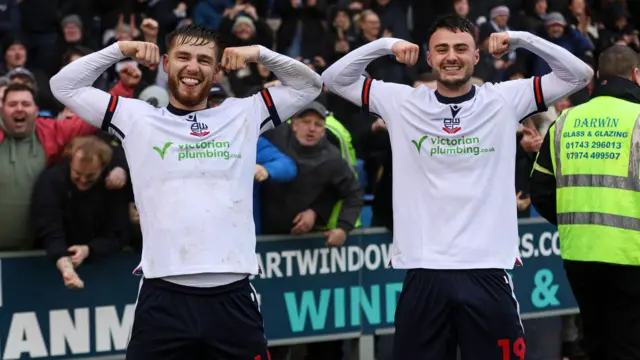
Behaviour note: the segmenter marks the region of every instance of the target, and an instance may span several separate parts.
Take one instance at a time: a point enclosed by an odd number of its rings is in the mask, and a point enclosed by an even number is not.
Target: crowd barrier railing
[[[265,236],[259,238],[257,250],[262,272],[251,280],[258,294],[265,323],[267,337],[272,345],[288,345],[342,339],[360,339],[360,359],[373,359],[373,336],[393,333],[394,314],[405,271],[389,268],[391,233],[379,228],[356,229],[343,248],[331,249],[325,247],[326,239],[318,234],[303,236]],[[72,359],[122,359],[132,323],[140,277],[132,276],[132,270],[138,265],[139,255],[126,251],[99,263],[82,266],[77,271],[86,284],[83,290],[69,290],[64,287],[60,273],[42,252],[0,253],[0,273],[2,281],[0,288],[0,352],[2,360],[31,358]],[[557,229],[542,219],[528,219],[520,222],[519,233],[520,250],[524,266],[511,270],[523,320],[577,313],[577,306],[564,273],[559,247]]]

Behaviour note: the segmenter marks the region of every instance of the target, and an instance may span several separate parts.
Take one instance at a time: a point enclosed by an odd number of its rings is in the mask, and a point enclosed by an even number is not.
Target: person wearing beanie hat
[[[64,41],[69,44],[77,44],[81,42],[83,33],[83,24],[79,16],[74,14],[72,14],[64,17],[61,22],[61,25],[64,36]]]
[[[238,37],[242,39],[246,38],[247,39],[251,37],[256,30],[254,22],[252,18],[248,16],[244,15],[237,16],[233,25],[232,30]],[[246,28],[242,26],[245,24]]]

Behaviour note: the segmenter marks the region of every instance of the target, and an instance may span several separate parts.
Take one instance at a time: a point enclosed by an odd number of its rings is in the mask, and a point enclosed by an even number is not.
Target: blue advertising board
[[[393,330],[393,318],[405,271],[388,268],[391,235],[382,229],[363,229],[350,236],[347,244],[339,249],[325,248],[325,239],[316,235],[305,237],[265,237],[260,239],[257,250],[263,272],[252,280],[258,293],[268,337],[273,344],[289,344],[322,339],[350,338],[364,334],[385,333]],[[78,271],[85,284],[85,290],[67,290],[54,264],[40,253],[4,253],[0,258],[2,281],[0,297],[0,360],[38,358],[73,359],[123,354],[131,327],[140,277],[131,275],[131,271],[138,264],[139,254],[123,253],[100,263],[83,265]],[[534,220],[520,225],[520,247],[524,266],[515,268],[512,273],[523,318],[543,317],[576,312],[576,305],[567,282],[559,255],[558,235],[554,227],[544,222]]]

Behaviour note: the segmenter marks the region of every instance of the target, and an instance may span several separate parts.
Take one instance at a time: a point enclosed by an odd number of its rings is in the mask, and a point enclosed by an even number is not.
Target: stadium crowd
[[[521,48],[498,60],[486,52],[489,34],[511,29],[531,32],[565,48],[595,68],[598,54],[613,44],[626,45],[640,53],[639,33],[640,2],[617,0],[470,0],[425,1],[420,0],[95,0],[0,0],[0,33],[3,55],[0,70],[0,251],[44,249],[54,262],[69,256],[75,265],[99,260],[130,245],[139,252],[142,246],[140,226],[131,188],[126,157],[118,140],[104,131],[91,127],[62,105],[51,94],[48,81],[62,66],[116,41],[136,39],[157,43],[164,52],[164,36],[180,25],[195,23],[217,29],[224,46],[259,44],[302,61],[319,73],[351,50],[381,37],[403,38],[420,45],[424,57],[427,28],[437,16],[453,12],[478,24],[476,38],[482,56],[473,76],[476,84],[545,75],[551,68],[541,59]],[[257,234],[300,234],[326,230],[330,241],[343,244],[349,231],[358,226],[381,226],[393,229],[391,202],[391,149],[384,121],[325,90],[318,99],[287,124],[264,134],[259,140],[254,192],[254,216]],[[592,84],[544,112],[525,120],[514,139],[518,144],[515,178],[519,217],[529,217],[533,211],[527,196],[529,174],[547,128],[562,110],[587,101],[593,88]],[[94,85],[117,96],[138,98],[160,108],[168,104],[167,75],[161,67],[147,68],[125,59],[104,74]],[[271,72],[257,63],[239,71],[219,75],[209,97],[209,106],[218,106],[228,97],[245,97],[279,83]],[[406,68],[389,56],[370,63],[366,74],[372,78],[411,85],[434,87],[436,79],[423,56],[415,67]],[[307,359],[337,359],[342,357],[341,342],[310,346]],[[578,354],[573,318],[568,318],[563,357]],[[63,283],[70,288],[83,288],[82,279],[74,272],[62,271]],[[272,350],[273,359],[282,359],[290,349],[282,348]],[[196,122],[192,128],[194,136],[208,132]],[[372,219],[359,218],[367,206],[372,210]],[[201,149],[218,149],[218,145],[201,143]],[[154,148],[161,157],[166,149]]]

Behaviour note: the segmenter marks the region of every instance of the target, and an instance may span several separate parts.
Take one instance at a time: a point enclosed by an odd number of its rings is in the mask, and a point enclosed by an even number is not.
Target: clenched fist
[[[140,83],[141,79],[141,71],[135,67],[130,65],[127,65],[121,69],[119,73],[120,79],[126,87],[130,88],[134,88]]]
[[[489,40],[489,52],[496,58],[500,58],[505,54],[509,52],[510,48],[509,41],[509,35],[505,32],[501,32],[497,33],[491,33]]]
[[[395,56],[397,61],[406,65],[411,66],[415,65],[417,62],[419,54],[419,47],[412,43],[405,41],[399,41],[394,43],[392,47],[392,51]]]
[[[266,180],[269,176],[269,175],[268,171],[261,165],[257,164],[255,166],[255,172],[254,177],[257,182],[262,182]]]
[[[123,55],[131,58],[140,64],[150,67],[154,67],[158,65],[160,60],[160,55],[158,45],[149,42],[135,41],[119,41],[118,44]]]
[[[251,45],[252,46],[233,47],[225,49],[222,57],[222,61],[221,68],[228,72],[234,70],[244,69],[247,63],[256,62],[258,61],[260,54],[259,46]]]

